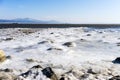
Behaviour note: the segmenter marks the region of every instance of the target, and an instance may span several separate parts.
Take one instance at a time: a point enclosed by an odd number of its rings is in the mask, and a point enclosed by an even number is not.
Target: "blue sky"
[[[56,20],[61,22],[74,23],[120,23],[120,0],[0,0],[0,19],[6,19],[23,18],[30,18],[42,20]]]

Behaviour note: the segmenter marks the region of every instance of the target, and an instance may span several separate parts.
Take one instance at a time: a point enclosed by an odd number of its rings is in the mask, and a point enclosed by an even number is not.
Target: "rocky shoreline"
[[[107,68],[105,67],[101,69],[97,67],[101,67],[99,66],[95,67],[97,66],[91,67],[90,65],[89,68],[79,68],[81,69],[75,68],[75,67],[64,71],[64,69],[62,73],[63,74],[59,74],[55,71],[57,71],[57,69],[53,67],[54,68],[49,67],[43,68],[39,65],[36,65],[34,66],[27,71],[18,75],[14,74],[14,70],[10,69],[1,69],[0,72],[0,79],[3,80],[119,80],[120,78],[119,73],[120,75],[119,71],[114,70],[117,68]],[[87,66],[82,66],[85,67]]]

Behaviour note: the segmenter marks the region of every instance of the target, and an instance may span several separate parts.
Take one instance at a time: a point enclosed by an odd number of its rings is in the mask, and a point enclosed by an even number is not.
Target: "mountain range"
[[[29,18],[18,18],[16,19],[10,19],[12,20],[4,19],[0,19],[0,23],[15,23],[28,24],[56,24],[60,22],[53,20],[46,21],[42,20],[38,20]]]

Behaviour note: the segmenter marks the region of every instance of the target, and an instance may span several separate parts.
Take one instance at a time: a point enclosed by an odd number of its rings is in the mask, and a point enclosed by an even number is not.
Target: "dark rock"
[[[36,78],[39,74],[39,72],[35,72],[37,73],[33,73],[35,74],[34,79],[36,79]]]
[[[14,38],[6,38],[5,41],[9,41],[13,39]]]
[[[34,62],[34,60],[32,59],[26,59],[27,62]]]
[[[26,72],[21,74],[20,76],[24,77],[25,78],[29,76],[31,73],[32,75],[32,71],[30,70]]]
[[[120,46],[120,43],[117,43],[117,46]]]
[[[56,50],[63,50],[60,48],[53,48]]]
[[[86,36],[91,36],[91,34],[87,34]]]
[[[50,40],[51,43],[54,43],[54,41]]]
[[[62,45],[69,47],[74,47],[76,45],[72,42],[67,42]]]
[[[116,63],[120,64],[120,57],[117,57],[116,59],[111,62]]]
[[[49,34],[55,34],[53,32]]]
[[[38,44],[43,44],[47,42],[48,41],[41,41],[43,42],[38,42]]]
[[[84,39],[80,39],[80,41],[85,42],[83,41],[87,41]]]
[[[72,46],[72,43],[71,42],[67,42],[62,45],[64,45],[68,47],[70,47],[71,44]]]
[[[40,65],[35,65],[37,66],[34,66],[28,70],[28,71],[19,75],[20,77],[27,78],[31,77],[31,80],[36,79],[41,77],[42,79],[41,74],[42,74],[41,69],[42,69]]]
[[[36,66],[31,67],[33,68],[42,68],[42,66],[40,65],[36,65]]]
[[[120,39],[119,37],[118,39]]]
[[[89,74],[85,74],[81,76],[81,79],[84,79],[89,77]]]
[[[61,77],[60,80],[65,80],[65,78],[63,77]]]
[[[58,80],[57,76],[56,75],[50,67],[48,67],[42,70],[43,75],[44,75],[52,80]]]
[[[46,50],[50,51],[48,50],[60,50],[61,51],[63,49],[59,48],[49,48]]]
[[[119,76],[115,76],[109,79],[110,80],[120,80],[120,76],[118,75]]]
[[[44,69],[43,68],[42,73],[48,77],[49,78],[51,78],[54,73],[50,67],[48,67]]]
[[[6,56],[6,59],[11,59],[13,57],[9,56]]]
[[[54,48],[49,48],[47,49],[48,51],[53,49]]]
[[[93,69],[88,69],[87,73],[94,74],[98,74],[92,70]]]
[[[10,69],[7,68],[3,70],[6,72],[13,72],[13,70],[11,69]]]
[[[7,69],[0,69],[0,73],[1,71],[6,72],[13,72],[13,70],[11,69],[5,68]]]
[[[85,39],[80,39],[82,41]]]
[[[100,34],[104,32],[99,32]]]

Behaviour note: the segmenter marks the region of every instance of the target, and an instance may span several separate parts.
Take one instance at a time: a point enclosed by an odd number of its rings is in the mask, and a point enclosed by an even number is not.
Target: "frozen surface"
[[[57,75],[59,77],[66,72],[72,69],[73,69],[73,71],[77,69],[76,73],[79,70],[87,70],[90,68],[95,69],[95,71],[101,71],[100,76],[97,76],[96,80],[107,80],[112,75],[108,75],[104,76],[102,74],[106,69],[107,74],[109,69],[112,70],[110,74],[115,75],[120,74],[120,65],[118,64],[113,64],[112,62],[115,58],[120,56],[120,46],[117,45],[117,43],[120,43],[120,29],[118,28],[97,29],[93,28],[84,28],[80,27],[82,28],[67,28],[57,29],[59,28],[40,29],[34,30],[36,29],[31,29],[33,32],[29,34],[25,34],[25,32],[21,31],[25,29],[1,29],[0,32],[0,49],[4,50],[6,54],[7,55],[11,55],[12,59],[7,60],[1,64],[0,68],[4,69],[7,68],[13,69],[15,74],[18,75],[23,72],[25,72],[33,66],[38,64],[42,66],[43,68],[48,67],[52,67],[55,72]],[[68,47],[62,44],[67,43],[65,42],[70,42],[76,44],[72,47]],[[66,76],[71,77],[72,77],[71,80],[79,80],[79,78],[78,78],[71,73]],[[31,59],[35,61],[33,62],[27,62],[26,59]],[[90,75],[89,79],[83,79],[86,80],[93,80]],[[6,40],[6,38],[12,38],[12,40]],[[26,31],[29,30],[29,29],[26,29]],[[84,72],[85,75],[85,71],[81,71]]]

